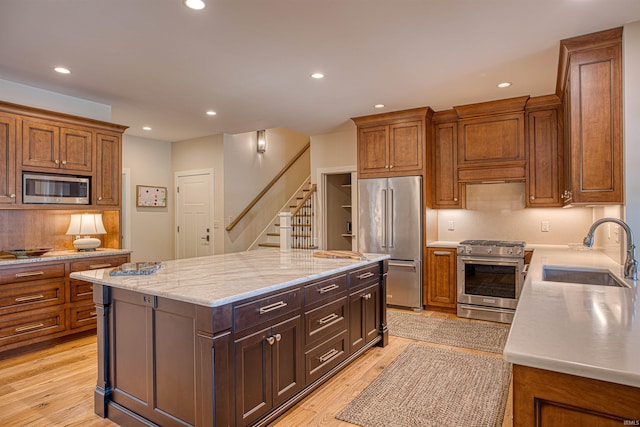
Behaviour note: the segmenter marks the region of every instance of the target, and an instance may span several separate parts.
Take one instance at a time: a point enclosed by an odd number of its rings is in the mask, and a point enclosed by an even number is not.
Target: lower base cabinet
[[[537,426],[544,427],[585,426],[616,427],[627,425],[640,425],[640,388],[550,371],[513,364],[513,427]]]
[[[98,323],[98,376],[95,394],[95,413],[122,425],[203,426],[266,426],[371,346],[388,343],[384,296],[387,261],[320,280],[217,307],[211,308],[96,284],[94,291]]]
[[[427,267],[426,278],[426,288],[423,294],[424,304],[429,308],[437,307],[449,309],[455,309],[457,300],[457,281],[456,283],[457,258],[456,249],[442,248],[427,248],[427,258],[426,263]]]

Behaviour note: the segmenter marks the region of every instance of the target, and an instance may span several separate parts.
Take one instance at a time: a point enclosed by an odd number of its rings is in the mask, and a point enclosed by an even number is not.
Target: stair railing
[[[318,187],[314,183],[309,189],[297,206],[291,213],[291,248],[308,249],[316,248],[313,241],[314,231],[314,203],[315,197],[313,197]]]
[[[251,210],[267,193],[278,181],[296,162],[310,147],[310,141],[284,166],[281,170],[265,187],[226,228],[226,231],[231,231]]]

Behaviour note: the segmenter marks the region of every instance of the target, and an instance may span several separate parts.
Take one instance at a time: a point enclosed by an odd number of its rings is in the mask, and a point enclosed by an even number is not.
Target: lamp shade
[[[88,237],[91,235],[102,234],[107,234],[107,232],[102,221],[102,214],[72,214],[69,226],[66,235],[73,235],[78,236],[78,238],[74,240],[73,245],[80,251],[88,251],[95,250],[101,243],[100,239]],[[79,236],[85,236],[83,239]]]

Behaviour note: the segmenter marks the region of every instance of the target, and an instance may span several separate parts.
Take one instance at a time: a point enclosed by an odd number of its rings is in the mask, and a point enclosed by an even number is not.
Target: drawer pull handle
[[[334,348],[333,348],[326,353],[318,358],[318,360],[322,363],[324,363],[329,360],[335,356],[340,352]]]
[[[366,300],[368,300],[372,298],[372,294],[370,293],[363,295],[363,297],[362,298]]]
[[[20,297],[15,298],[15,302],[19,303],[22,302],[26,302],[40,299],[44,298],[44,295],[42,294],[38,294],[36,295],[32,295]]]
[[[451,255],[451,252],[445,251],[433,251],[434,255],[447,256]]]
[[[323,294],[339,288],[339,286],[335,284],[330,284],[332,285],[325,286],[323,287],[318,290],[320,294]]]
[[[273,304],[267,305],[269,306],[261,307],[259,310],[259,314],[265,314],[269,312],[283,308],[287,306],[287,303],[283,301],[280,301]]]
[[[324,325],[338,318],[339,317],[336,313],[332,313],[322,318],[317,321],[319,325]]]
[[[107,268],[112,266],[112,264],[108,263],[104,263],[102,264],[92,264],[88,267],[91,269],[94,269]]]
[[[44,272],[42,271],[34,271],[32,272],[16,273],[15,276],[17,278],[27,277],[44,275]]]
[[[36,323],[38,324],[33,324],[15,328],[15,332],[18,333],[29,331],[42,328],[45,326],[43,323]]]
[[[368,277],[373,277],[375,274],[371,272],[367,272],[357,276],[357,278],[362,280],[363,279],[370,278]]]
[[[91,317],[96,316],[97,312],[95,311],[90,312],[89,314]]]

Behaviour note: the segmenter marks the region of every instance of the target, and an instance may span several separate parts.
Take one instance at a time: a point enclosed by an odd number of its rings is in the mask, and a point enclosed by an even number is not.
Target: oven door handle
[[[526,277],[527,274],[529,269],[530,264],[525,264],[522,270],[522,273],[521,273],[523,277]]]
[[[474,310],[478,311],[493,312],[510,313],[514,312],[514,310],[506,308],[502,308],[494,307],[496,308],[473,305],[459,304],[460,307],[464,309]]]

